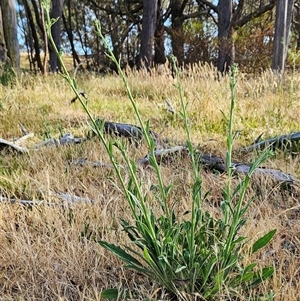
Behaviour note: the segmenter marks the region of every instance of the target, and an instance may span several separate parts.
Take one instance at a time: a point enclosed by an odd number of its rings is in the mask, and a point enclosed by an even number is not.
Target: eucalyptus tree
[[[157,0],[143,0],[143,14],[142,21],[141,40],[141,44],[138,62],[138,70],[144,66],[148,69],[151,67],[153,58],[154,36],[156,27],[157,7]]]
[[[62,19],[65,30],[67,34],[68,39],[70,43],[70,49],[72,54],[73,60],[73,66],[75,69],[77,65],[82,63],[81,62],[81,61],[75,46],[76,40],[76,38],[74,32],[74,17],[73,15],[75,10],[73,1],[69,0],[66,0],[65,4],[66,2],[65,8],[62,13]]]
[[[186,45],[185,33],[189,23],[194,22],[191,20],[199,20],[201,23],[202,21],[201,17],[207,14],[207,9],[201,3],[200,5],[194,0],[170,0],[165,3],[164,23],[168,23],[170,24],[164,27],[166,32],[170,38],[170,41],[172,53],[177,59],[178,64],[181,65],[183,64],[186,58],[186,54],[185,43]]]
[[[20,54],[17,33],[17,20],[16,15],[15,0],[0,0],[1,15],[0,20],[1,21],[0,30],[0,40],[2,35],[1,47],[4,54],[5,48],[7,51],[7,55],[10,61],[11,66],[20,69]]]
[[[120,59],[123,66],[128,63],[135,65],[140,46],[139,35],[141,31],[142,16],[143,10],[143,0],[105,0],[101,1],[91,0],[85,0],[86,3],[93,12],[93,14],[100,22],[104,36],[109,40],[114,54],[119,61]],[[105,54],[105,50],[100,39],[96,36],[94,36],[93,51],[97,60],[96,64],[98,65],[107,64],[116,71],[116,66],[111,61],[106,59]]]
[[[289,40],[290,30],[292,18],[292,11],[294,3],[294,0],[277,0],[276,7],[275,33],[274,36],[274,47],[272,63],[272,70],[277,71],[275,72],[283,73],[285,66],[285,62],[287,55]]]
[[[48,51],[47,46],[47,41],[43,17],[43,11],[41,5],[41,0],[17,0],[18,4],[18,10],[19,28],[21,29],[22,35],[28,55],[30,65],[30,69],[43,74],[47,71],[47,55]],[[44,53],[44,60],[41,55],[41,51],[45,52]]]
[[[0,62],[4,62],[6,59],[6,52],[5,43],[4,43],[5,41],[3,27],[2,15],[1,8],[0,9]]]
[[[275,7],[275,0],[263,0],[259,1],[251,0],[241,0],[237,1],[229,0],[220,0],[215,5],[214,1],[202,0],[197,0],[198,3],[206,6],[210,11],[209,13],[217,25],[218,31],[218,49],[219,47],[217,62],[218,71],[222,72],[227,72],[234,61],[235,53],[233,36],[235,31],[239,28],[245,25],[253,19],[258,17]]]
[[[300,5],[299,1],[295,1],[294,6],[294,10],[292,22],[292,26],[293,32],[295,35],[296,39],[295,44],[296,50],[300,51]]]
[[[51,33],[55,44],[58,50],[61,51],[61,30],[62,16],[63,4],[63,0],[52,0],[51,12],[50,13],[51,18],[56,19],[56,22],[52,25],[51,29]],[[58,58],[55,52],[50,48],[49,50],[50,56],[50,69],[52,72],[56,72],[60,67]]]

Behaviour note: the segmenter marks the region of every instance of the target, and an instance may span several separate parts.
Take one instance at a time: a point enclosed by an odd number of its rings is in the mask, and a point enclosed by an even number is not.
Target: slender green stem
[[[109,145],[106,141],[95,120],[91,114],[77,87],[76,83],[71,77],[68,72],[62,59],[61,54],[58,50],[52,36],[51,27],[57,20],[51,19],[50,14],[50,4],[49,0],[46,0],[42,3],[45,11],[46,25],[46,32],[50,43],[53,49],[53,51],[57,54],[59,62],[60,62],[62,70],[62,75],[68,83],[73,91],[77,97],[84,110],[88,116],[95,130],[97,135],[100,139],[104,146],[110,158],[112,164],[123,189],[123,191],[126,195],[126,198],[129,199],[129,194],[126,188],[126,185],[122,176],[121,171],[116,161],[114,156],[109,147]],[[130,209],[134,209],[133,207]]]
[[[167,197],[163,182],[161,173],[155,155],[155,148],[153,143],[153,139],[150,136],[142,120],[138,109],[131,92],[128,82],[124,73],[120,65],[110,47],[109,43],[102,33],[100,23],[96,19],[95,24],[96,31],[98,35],[104,43],[106,48],[108,52],[107,54],[110,59],[117,65],[118,72],[122,79],[129,99],[131,103],[135,113],[138,119],[139,124],[142,129],[146,142],[149,148],[150,154],[153,159],[153,167],[155,170],[158,180],[160,189],[160,193],[162,197],[164,210],[171,219],[169,207],[166,203]]]
[[[195,250],[196,252],[195,243],[195,234],[197,226],[197,220],[199,221],[203,220],[201,216],[197,218],[197,214],[202,214],[201,205],[201,186],[198,190],[196,185],[199,183],[199,169],[196,158],[195,159],[195,154],[191,139],[190,126],[188,123],[188,117],[186,108],[187,106],[184,101],[183,91],[180,79],[180,74],[177,65],[177,61],[175,57],[171,55],[171,59],[175,73],[177,82],[176,88],[178,89],[179,93],[180,100],[182,112],[181,114],[184,121],[184,127],[186,132],[187,138],[187,146],[189,150],[193,170],[194,174],[194,183],[192,200],[191,217],[191,227],[189,232],[188,239],[189,253],[191,258],[189,262],[190,264],[189,269],[192,270],[194,269],[195,255],[196,257]],[[195,287],[195,282],[197,277],[193,277],[191,287]]]
[[[233,122],[235,102],[235,92],[236,80],[237,70],[238,70],[236,65],[234,65],[231,70],[230,79],[230,83],[231,99],[229,117],[228,123],[227,142],[226,164],[227,170],[228,180],[226,188],[226,195],[224,207],[224,221],[225,225],[227,225],[229,221],[229,208],[231,200],[231,182],[233,170],[232,165],[232,157],[233,139],[234,141],[233,132]]]

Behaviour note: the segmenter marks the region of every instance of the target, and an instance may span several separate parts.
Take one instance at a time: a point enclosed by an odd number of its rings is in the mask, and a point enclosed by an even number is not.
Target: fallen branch
[[[35,149],[38,149],[45,146],[50,146],[54,145],[57,147],[61,145],[65,145],[78,144],[88,139],[86,138],[77,138],[72,135],[73,134],[68,133],[58,139],[52,138],[50,138],[46,140],[36,144],[32,147]]]
[[[17,204],[28,205],[54,205],[56,204],[45,202],[46,201],[37,200],[39,201],[27,200],[17,199],[13,198],[9,198],[1,196],[0,197],[0,201],[3,202],[9,202],[13,204]]]
[[[94,201],[88,198],[83,198],[75,195],[71,195],[59,192],[51,192],[47,195],[51,196],[51,195],[60,199],[66,203],[73,203],[71,204],[83,202],[88,203],[94,203]],[[0,196],[0,201],[3,202],[9,202],[13,204],[15,203],[25,205],[49,205],[47,206],[59,205],[56,203],[51,203],[44,200],[27,200],[21,199],[11,198]],[[43,194],[42,192],[39,193]]]
[[[155,151],[154,154],[158,163],[169,163],[172,158],[172,157],[181,155],[186,156],[188,155],[188,148],[184,146],[175,146],[170,148],[164,149],[160,149]],[[141,159],[136,163],[139,165],[149,165],[150,163],[150,161],[151,155],[147,155],[143,158]]]
[[[276,169],[271,169],[263,167],[259,167],[254,170],[253,174],[259,176],[265,176],[269,177],[278,182],[293,184],[300,186],[300,181],[291,175]],[[248,173],[250,169],[250,165],[233,163],[233,167],[235,168],[235,172],[238,173],[242,173],[246,174]]]
[[[19,138],[13,140],[13,142],[15,145],[22,146],[27,139],[34,137],[34,133],[28,133],[23,136]]]
[[[12,142],[0,138],[0,151],[4,150],[15,151],[19,152],[20,153],[27,153],[30,151],[27,148],[23,147],[20,146]]]
[[[278,149],[284,150],[288,147],[290,147],[295,143],[299,141],[300,141],[300,132],[296,132],[289,134],[276,137],[261,141],[262,142],[257,142],[247,147],[240,150],[244,152],[249,152],[255,150],[261,150],[268,147],[273,150]]]
[[[259,176],[265,176],[271,178],[277,182],[293,184],[300,186],[300,181],[291,175],[276,169],[272,169],[261,167],[255,169],[253,174]],[[199,152],[196,153],[199,154],[199,163],[203,168],[208,169],[212,171],[217,171],[223,173],[227,171],[226,165],[223,159],[220,157],[208,154],[202,154]],[[154,154],[158,163],[167,163],[176,156],[181,155],[187,156],[189,153],[187,147],[183,146],[176,146],[171,148],[157,150]],[[247,174],[250,169],[250,165],[242,163],[233,162],[232,165],[236,174]],[[150,155],[148,155],[143,158],[137,162],[140,165],[150,165]]]
[[[119,137],[123,137],[127,138],[132,142],[136,142],[141,140],[144,138],[142,130],[142,128],[138,126],[129,124],[122,123],[118,123],[106,121],[97,118],[96,122],[99,128],[103,127],[105,133]],[[158,134],[150,130],[149,134],[152,136],[156,142],[159,138]],[[92,130],[93,132],[96,136],[96,131],[93,127]]]
[[[110,122],[97,119],[96,121],[99,127],[103,127],[105,132],[111,135],[125,137],[135,142],[143,139],[143,133],[141,127],[129,124]],[[241,150],[247,152],[268,147],[273,148],[284,148],[296,142],[300,141],[300,132],[296,132],[288,135],[284,135],[259,142],[261,135],[256,140],[254,144]],[[182,145],[168,148],[162,148],[155,151],[154,154],[158,163],[168,163],[173,162],[174,156],[189,157],[189,152],[187,147]],[[269,177],[278,182],[291,183],[300,186],[300,181],[294,177],[279,170],[275,169],[271,169],[259,167],[254,171],[254,175],[260,175]],[[227,169],[224,160],[220,157],[209,154],[203,154],[197,151],[199,155],[199,163],[203,168],[224,173]],[[77,144],[86,140],[88,138],[76,138],[71,134],[67,133],[58,140],[52,138],[34,145],[34,148],[37,149],[43,146],[56,145],[54,146]],[[28,152],[28,149],[19,145],[23,141],[33,134],[29,134],[17,139],[17,144],[0,138],[0,151],[6,148],[20,152]],[[68,202],[92,202],[92,200],[62,193],[52,193]],[[113,168],[108,164],[104,164],[100,162],[91,162],[84,158],[83,159],[71,161],[70,164],[79,165],[90,165],[94,167],[100,167]],[[247,174],[251,168],[249,164],[232,162],[232,166],[237,174]],[[137,162],[138,165],[145,166],[150,164],[150,155],[148,154]],[[154,132],[150,130],[150,135],[154,138],[155,142],[162,139]],[[21,200],[24,202],[33,202],[31,201]],[[96,134],[95,129],[91,130]]]
[[[80,202],[93,203],[94,201],[88,198],[81,197],[74,195],[70,195],[65,193],[57,192],[51,192],[50,195],[53,195],[63,200],[64,201],[71,203],[78,203]]]

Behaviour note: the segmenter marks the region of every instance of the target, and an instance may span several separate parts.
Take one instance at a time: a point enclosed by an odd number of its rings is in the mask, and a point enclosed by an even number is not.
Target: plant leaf
[[[255,273],[255,274],[253,282],[251,283],[251,287],[257,286],[258,285],[265,280],[273,275],[274,271],[274,268],[272,267],[264,267],[261,272]]]
[[[101,298],[103,298],[111,300],[120,300],[129,298],[130,296],[129,292],[126,290],[120,290],[116,288],[108,288],[110,289],[106,289],[101,292]]]
[[[110,289],[103,290],[101,293],[101,298],[103,298],[111,300],[118,299],[119,293],[118,289],[114,288],[110,288]]]
[[[263,247],[267,244],[268,244],[275,234],[276,233],[276,229],[273,230],[269,232],[259,239],[253,244],[252,250],[252,254],[254,253]]]
[[[111,252],[121,259],[123,261],[129,264],[134,266],[135,265],[141,268],[143,267],[141,263],[135,258],[129,254],[121,248],[113,244],[103,241],[99,241],[98,243],[103,247]]]
[[[178,273],[187,268],[187,266],[185,265],[181,265],[179,264],[176,269],[175,272],[176,273]]]

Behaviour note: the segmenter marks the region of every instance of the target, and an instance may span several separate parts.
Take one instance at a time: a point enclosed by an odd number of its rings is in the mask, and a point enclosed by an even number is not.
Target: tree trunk
[[[151,67],[153,59],[153,53],[154,37],[156,26],[157,0],[143,0],[143,18],[142,23],[141,40],[141,44],[139,57],[138,64],[138,70],[145,66],[148,70]]]
[[[233,33],[233,28],[231,23],[233,14],[232,0],[220,0],[217,7],[218,13],[218,36],[219,48],[217,66],[218,71],[222,72],[228,72],[230,68],[234,61],[234,46],[232,37]]]
[[[35,53],[33,59],[34,66],[36,61],[39,70],[44,74],[44,69],[40,55],[40,49],[39,38],[34,21],[31,9],[30,10],[29,4],[27,0],[23,0],[23,4],[26,12],[26,14],[28,21],[29,26],[31,31],[33,43],[33,47],[32,45],[30,40],[30,50],[33,56],[33,48]]]
[[[3,41],[2,44],[5,44],[7,50],[7,55],[10,60],[11,66],[20,69],[20,56],[18,40],[17,33],[17,22],[15,4],[14,0],[1,0],[0,4],[2,15],[2,20],[4,36],[5,43]]]
[[[63,23],[67,33],[70,43],[72,53],[73,61],[73,66],[75,69],[77,65],[81,63],[80,60],[80,59],[76,51],[74,43],[74,39],[72,27],[71,17],[71,13],[70,0],[68,2],[68,22],[64,14],[62,14]]]
[[[51,29],[51,33],[55,44],[59,52],[61,49],[61,24],[62,14],[63,4],[63,0],[52,0],[51,14],[51,18],[57,19],[57,21],[53,25]],[[56,54],[53,50],[51,46],[50,49],[50,68],[51,72],[55,72],[60,69],[61,66],[60,66],[57,55]]]
[[[177,58],[178,65],[180,66],[183,64],[184,60],[184,44],[183,23],[182,19],[183,9],[182,5],[181,0],[173,0],[170,5],[171,13],[171,43],[173,55]]]
[[[296,35],[296,50],[299,51],[300,49],[300,5],[296,5],[295,3],[294,10],[293,21],[293,25],[294,31]]]
[[[289,35],[291,23],[292,15],[292,11],[294,0],[277,0],[276,7],[275,31],[274,40],[274,44],[272,64],[272,70],[282,74],[284,71],[287,54],[289,39]]]
[[[5,43],[3,27],[2,17],[1,8],[0,11],[0,62],[5,62],[6,58],[6,52]]]
[[[154,37],[154,64],[156,65],[163,64],[166,62],[165,49],[165,44],[164,46],[165,39],[164,35],[165,31],[163,21],[163,17],[162,0],[158,0],[157,15],[156,20],[156,27]]]
[[[44,41],[44,52],[43,65],[42,74],[45,75],[47,74],[48,56],[48,36],[47,36],[45,20],[44,13],[44,9],[43,9],[41,0],[39,0],[39,6],[41,13],[41,23],[43,35]]]

